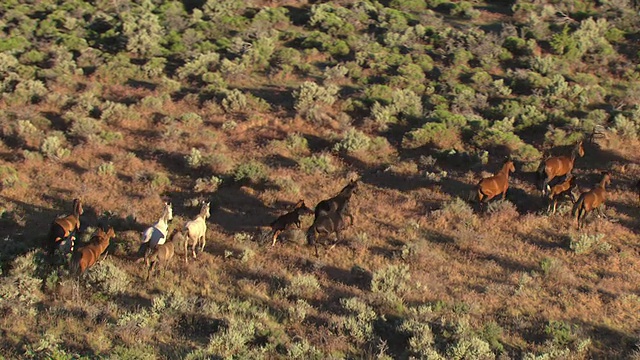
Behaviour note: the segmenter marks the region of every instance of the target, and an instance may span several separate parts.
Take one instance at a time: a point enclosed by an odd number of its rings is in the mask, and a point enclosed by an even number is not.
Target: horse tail
[[[316,235],[316,231],[315,224],[313,224],[313,225],[309,227],[306,234],[307,244],[310,245],[315,245]]]
[[[579,221],[580,214],[582,210],[584,201],[584,197],[582,194],[578,199],[573,206],[572,211],[572,217],[575,217],[577,221],[578,219]]]
[[[80,264],[82,256],[82,252],[81,251],[77,251],[73,253],[70,263],[69,268],[70,266],[70,271],[72,274],[79,275],[80,273]]]

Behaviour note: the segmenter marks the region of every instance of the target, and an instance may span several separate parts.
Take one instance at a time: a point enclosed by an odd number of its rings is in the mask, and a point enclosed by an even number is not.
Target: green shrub
[[[298,163],[302,171],[309,174],[319,172],[327,173],[331,173],[337,169],[333,164],[332,157],[324,153],[319,155],[313,155],[309,157],[304,157],[299,160]]]
[[[390,265],[387,267],[374,272],[371,282],[371,289],[373,293],[391,294],[400,296],[408,291],[410,287],[410,275],[408,266],[404,265]]]
[[[337,86],[331,85],[324,87],[319,85],[314,82],[306,81],[293,93],[295,101],[294,108],[299,115],[309,120],[316,121],[320,119],[319,110],[320,112],[322,106],[332,105],[336,101],[336,97],[338,90]]]
[[[15,186],[19,181],[18,172],[13,166],[9,165],[0,165],[0,183],[2,184],[2,188],[9,188]]]
[[[41,145],[40,150],[44,156],[50,159],[56,160],[60,160],[69,155],[70,154],[70,150],[63,147],[63,142],[64,136],[61,134],[55,134],[45,138]]]
[[[607,243],[602,241],[605,235],[600,233],[594,234],[584,234],[575,235],[575,234],[570,235],[570,240],[569,247],[574,253],[579,254],[587,253],[593,250],[594,246],[599,245],[602,250],[602,248],[606,249],[608,248]]]
[[[105,259],[92,267],[85,272],[85,277],[89,286],[105,294],[112,296],[120,294],[129,290],[130,279],[128,274],[110,261],[109,259]]]
[[[376,312],[368,305],[360,299],[355,297],[353,298],[343,298],[339,300],[344,309],[351,313],[351,315],[345,317],[341,323],[341,327],[346,334],[350,336],[359,344],[363,344],[371,339],[373,332],[373,323],[377,316]]]
[[[268,179],[268,170],[266,166],[256,160],[251,160],[251,161],[238,165],[234,171],[233,177],[236,182],[239,182],[244,180],[248,180],[252,182],[257,182]]]
[[[185,160],[188,166],[188,167],[196,169],[203,165],[203,157],[201,151],[195,148],[191,148],[191,150],[189,154],[185,155]]]
[[[360,131],[352,128],[345,132],[342,139],[332,147],[334,151],[343,152],[347,153],[362,150],[368,149],[371,145],[372,141],[367,135]]]
[[[115,175],[116,171],[113,162],[109,161],[103,163],[98,166],[97,171],[99,175],[104,176],[111,176]]]
[[[297,274],[291,279],[289,284],[282,291],[283,295],[287,297],[310,297],[318,293],[321,289],[320,285],[317,279],[314,275],[310,274]]]
[[[235,89],[230,91],[226,91],[224,99],[222,101],[222,108],[228,113],[234,113],[246,111],[247,107],[247,96],[239,90]]]
[[[432,145],[442,149],[449,149],[457,146],[460,142],[460,134],[458,129],[450,127],[443,123],[434,122],[424,124],[421,128],[413,130],[405,134],[402,140],[402,148],[418,148],[427,145]]]

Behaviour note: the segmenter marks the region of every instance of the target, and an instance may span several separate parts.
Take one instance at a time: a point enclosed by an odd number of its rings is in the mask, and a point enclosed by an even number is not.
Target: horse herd
[[[584,156],[583,142],[579,141],[569,155],[553,156],[542,160],[536,172],[537,178],[537,186],[549,203],[546,211],[555,213],[558,201],[567,196],[574,204],[571,213],[579,228],[583,227],[586,215],[595,209],[601,213],[601,208],[606,198],[606,187],[610,182],[609,172],[602,172],[602,179],[594,188],[580,194],[572,172],[576,158]],[[336,240],[331,247],[335,247],[341,240],[341,231],[354,222],[349,206],[350,199],[357,190],[358,180],[351,180],[337,195],[319,202],[313,210],[306,206],[303,200],[298,201],[291,211],[279,217],[270,223],[270,239],[273,247],[282,232],[293,226],[301,228],[300,216],[314,213],[314,220],[306,233],[307,244],[314,246],[317,257],[319,238],[326,238],[336,233]],[[142,243],[138,252],[138,261],[144,260],[148,268],[147,279],[151,275],[157,264],[165,264],[174,257],[175,250],[174,239],[179,236],[184,240],[185,263],[188,263],[188,248],[191,244],[191,255],[196,259],[196,249],[203,253],[206,243],[206,221],[210,214],[210,202],[203,202],[199,213],[193,220],[187,221],[181,229],[177,228],[168,234],[169,223],[173,217],[173,210],[171,202],[165,202],[163,212],[159,220],[142,233]],[[96,263],[108,246],[115,233],[111,227],[106,231],[99,228],[91,238],[88,244],[74,251],[74,242],[80,226],[80,217],[83,212],[81,201],[74,198],[72,215],[56,218],[51,225],[48,240],[48,248],[50,255],[65,244],[72,254],[70,268],[74,272],[80,274]],[[471,195],[470,200],[475,196],[482,212],[487,202],[499,195],[504,199],[509,185],[509,174],[515,171],[514,163],[509,157],[504,163],[500,171],[492,176],[484,178],[477,183]],[[640,194],[640,180],[635,186]]]

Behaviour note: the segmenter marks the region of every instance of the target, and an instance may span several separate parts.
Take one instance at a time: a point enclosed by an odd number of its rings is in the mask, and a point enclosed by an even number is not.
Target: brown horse
[[[336,196],[319,202],[314,209],[316,219],[322,215],[338,212],[342,216],[346,216],[350,218],[350,224],[353,225],[353,217],[349,210],[349,202],[352,194],[356,193],[358,186],[358,180],[351,180]]]
[[[598,185],[593,189],[586,192],[582,193],[577,201],[574,205],[572,211],[572,216],[575,217],[578,228],[581,228],[584,224],[585,218],[588,213],[595,209],[601,212],[600,208],[606,199],[606,193],[605,186],[611,183],[609,172],[602,172],[602,179]]]
[[[499,194],[502,194],[502,199],[506,199],[506,193],[509,185],[508,181],[510,172],[515,172],[515,167],[513,162],[511,159],[507,159],[499,172],[495,175],[490,177],[484,178],[477,183],[476,187],[476,191],[481,210],[483,208],[484,204]]]
[[[538,188],[545,194],[548,184],[553,178],[569,174],[572,171],[576,157],[580,156],[580,157],[584,156],[583,142],[579,141],[574,147],[570,155],[556,156],[547,158],[541,162],[536,172],[538,180]]]
[[[158,245],[154,248],[150,248],[146,251],[145,256],[145,262],[148,267],[148,271],[146,280],[148,281],[153,271],[156,264],[160,263],[165,270],[168,263],[173,257],[175,253],[174,238],[179,231],[177,228],[172,230],[165,243]]]
[[[104,232],[102,228],[98,228],[97,232],[91,239],[88,245],[78,249],[72,256],[70,267],[73,273],[78,274],[82,274],[87,269],[92,266],[98,261],[100,256],[106,249],[109,245],[111,238],[115,237],[115,233],[112,227],[109,227],[108,231]]]
[[[551,211],[551,207],[553,207],[552,213],[555,214],[558,201],[562,198],[568,196],[574,204],[578,198],[577,192],[578,188],[573,175],[569,174],[564,179],[562,182],[557,184],[552,187],[548,184],[546,194],[547,192],[548,207],[547,212]]]
[[[279,217],[270,224],[272,231],[272,246],[275,246],[278,237],[280,233],[281,233],[289,227],[295,224],[299,229],[301,225],[300,218],[301,215],[315,213],[305,205],[304,200],[299,200],[296,204],[293,210]]]
[[[81,200],[77,198],[73,200],[73,213],[65,217],[56,218],[51,225],[48,237],[49,248],[48,251],[51,256],[59,246],[67,241],[70,241],[70,251],[72,252],[77,231],[80,229],[80,217],[83,213],[83,210]]]
[[[316,257],[318,256],[317,240],[319,235],[326,238],[327,237],[334,233],[336,234],[336,242],[332,245],[330,249],[334,248],[342,240],[340,232],[346,228],[346,224],[343,215],[339,212],[331,212],[333,213],[321,214],[320,216],[316,217],[313,223],[307,232],[307,239],[308,245],[314,245],[315,249]]]

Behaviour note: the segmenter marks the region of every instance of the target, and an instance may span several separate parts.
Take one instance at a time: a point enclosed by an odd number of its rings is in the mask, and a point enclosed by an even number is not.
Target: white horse
[[[164,244],[166,240],[168,229],[168,222],[172,220],[173,216],[172,205],[170,202],[165,202],[165,205],[162,216],[160,218],[155,224],[145,230],[142,234],[142,245],[147,244],[150,248],[154,248],[158,245]]]
[[[206,241],[205,237],[206,231],[206,220],[210,215],[210,202],[203,202],[200,212],[194,220],[188,221],[185,225],[183,232],[185,235],[185,262],[188,263],[188,246],[191,241],[192,245],[192,250],[193,258],[196,259],[196,247],[200,241],[202,245],[200,251],[203,252],[205,247]]]

